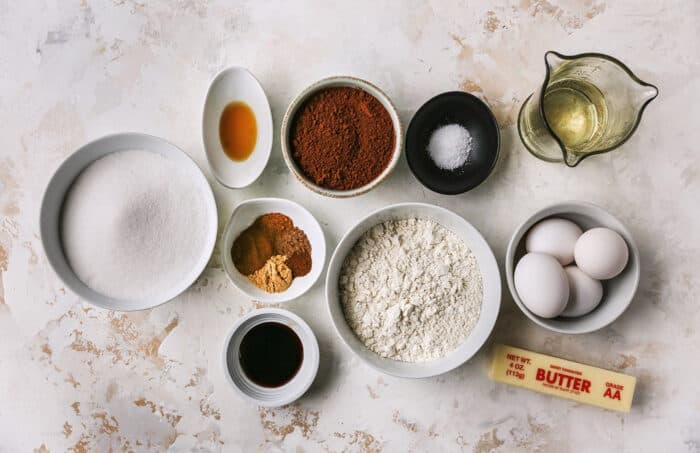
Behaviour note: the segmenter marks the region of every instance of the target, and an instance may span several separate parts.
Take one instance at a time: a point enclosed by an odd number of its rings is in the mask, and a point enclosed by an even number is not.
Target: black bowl
[[[423,185],[434,192],[451,195],[465,192],[477,186],[486,179],[494,167],[498,157],[500,142],[499,128],[496,119],[486,104],[478,98],[466,92],[453,91],[440,94],[427,101],[414,115],[407,130],[406,141],[406,153],[407,161],[412,172]],[[465,164],[454,170],[444,170],[437,167],[428,154],[427,147],[431,136],[434,130],[447,124],[459,124],[468,130],[472,138],[472,148],[469,158]]]

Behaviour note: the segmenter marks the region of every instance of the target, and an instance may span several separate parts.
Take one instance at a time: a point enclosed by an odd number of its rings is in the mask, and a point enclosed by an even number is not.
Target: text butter
[[[497,381],[560,397],[567,398],[583,403],[599,406],[607,409],[626,412],[630,410],[636,381],[635,377],[566,360],[513,347],[499,344],[495,346],[490,374],[491,378]]]

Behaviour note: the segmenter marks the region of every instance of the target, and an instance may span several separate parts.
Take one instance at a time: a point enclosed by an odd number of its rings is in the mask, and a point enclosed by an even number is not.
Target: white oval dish
[[[285,310],[271,308],[257,309],[238,320],[227,335],[223,345],[222,364],[227,380],[240,395],[258,405],[268,407],[277,407],[292,403],[304,394],[312,384],[317,374],[320,361],[320,354],[317,340],[313,332],[306,322],[295,314]],[[290,382],[279,387],[271,388],[263,387],[252,382],[243,371],[238,358],[238,354],[241,342],[246,333],[263,322],[276,322],[284,324],[291,328],[297,335],[301,341],[303,349],[303,359],[300,369]]]
[[[47,185],[41,205],[40,220],[40,230],[42,243],[49,262],[56,273],[66,286],[84,300],[100,307],[112,310],[125,311],[148,309],[166,302],[183,292],[195,281],[205,268],[212,254],[216,239],[218,225],[216,204],[210,185],[195,162],[185,153],[175,146],[161,138],[139,133],[121,133],[103,137],[84,145],[67,158],[58,168]],[[181,279],[181,283],[158,297],[139,300],[124,300],[106,296],[93,290],[84,284],[74,273],[67,261],[62,248],[60,232],[61,211],[64,198],[76,177],[87,167],[98,159],[111,153],[126,150],[142,150],[157,153],[179,165],[190,176],[194,186],[201,190],[205,203],[208,228],[206,241],[200,255],[192,258],[191,271]]]
[[[221,254],[225,271],[229,278],[236,287],[250,298],[267,303],[276,303],[287,302],[300,296],[310,289],[322,273],[326,256],[326,247],[324,234],[320,225],[310,212],[300,205],[290,200],[273,198],[258,198],[244,201],[235,208],[228,223],[225,228],[221,243]],[[296,227],[300,228],[308,237],[311,247],[312,269],[307,275],[295,278],[287,290],[277,293],[269,293],[258,288],[244,275],[237,270],[232,260],[231,251],[233,243],[240,233],[251,225],[259,216],[277,212],[290,217]]]
[[[251,72],[242,67],[231,67],[222,71],[213,79],[207,93],[203,109],[202,130],[203,145],[212,172],[216,179],[223,185],[230,188],[243,188],[253,183],[262,173],[268,161],[271,152],[273,140],[273,122],[269,102],[261,85]],[[230,102],[241,101],[249,105],[255,115],[257,126],[257,138],[254,150],[246,160],[238,162],[232,160],[224,153],[219,134],[219,124],[223,110]]]
[[[290,104],[284,116],[282,125],[280,138],[283,157],[292,174],[305,186],[311,190],[322,195],[335,198],[345,198],[361,195],[373,189],[383,182],[394,170],[400,158],[403,146],[403,132],[399,114],[388,96],[376,86],[367,81],[355,77],[343,76],[333,76],[319,80],[302,91]],[[349,190],[339,190],[329,189],[318,185],[305,175],[294,160],[290,138],[293,120],[298,110],[310,97],[322,90],[334,87],[348,87],[360,89],[368,93],[378,100],[387,111],[391,118],[394,129],[395,139],[395,144],[391,158],[386,168],[372,181],[364,186]]]
[[[518,226],[509,242],[505,259],[506,280],[511,294],[515,302],[527,317],[537,324],[552,331],[568,334],[579,334],[592,332],[601,329],[616,320],[627,308],[633,299],[638,287],[640,276],[640,263],[639,252],[631,234],[619,220],[603,209],[593,204],[580,202],[566,202],[553,205],[540,210],[535,213]],[[513,275],[516,264],[525,252],[525,237],[532,227],[546,218],[562,218],[572,221],[585,231],[594,227],[607,227],[617,232],[624,238],[629,250],[629,260],[626,267],[619,276],[602,283],[604,288],[602,301],[590,313],[577,317],[542,318],[536,315],[524,305],[515,288]]]
[[[346,345],[361,359],[374,368],[390,375],[409,378],[425,378],[445,373],[461,365],[475,355],[488,338],[495,324],[499,310],[501,297],[501,285],[500,274],[496,260],[487,242],[475,228],[463,218],[449,210],[434,205],[419,203],[401,203],[382,208],[370,214],[353,226],[343,237],[336,248],[330,260],[326,280],[326,296],[329,312],[336,331]],[[386,221],[407,218],[419,218],[430,219],[456,234],[476,256],[482,276],[483,290],[483,298],[479,320],[469,335],[459,347],[444,357],[432,361],[411,363],[384,358],[368,349],[354,333],[346,322],[338,295],[338,278],[345,258],[360,237],[371,227]]]

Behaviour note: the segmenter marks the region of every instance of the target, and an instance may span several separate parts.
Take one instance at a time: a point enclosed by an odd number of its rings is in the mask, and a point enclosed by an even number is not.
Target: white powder
[[[465,244],[453,233],[433,221],[418,219],[408,219],[388,222],[373,227],[360,238],[346,258],[339,279],[339,293],[345,316],[352,330],[368,348],[383,357],[408,362],[419,362],[440,358],[452,351],[468,336],[478,320],[483,296],[482,279],[476,258]]]
[[[432,134],[427,149],[431,158],[438,168],[446,170],[454,170],[462,166],[469,158],[472,148],[472,138],[468,130],[459,124],[450,124],[436,129]]]
[[[80,280],[98,293],[120,299],[137,300],[160,296],[182,282],[193,270],[193,264],[201,258],[208,230],[204,196],[191,179],[178,165],[156,153],[145,151],[122,151],[107,155],[88,166],[77,178],[65,199],[62,214],[62,243],[68,262]]]

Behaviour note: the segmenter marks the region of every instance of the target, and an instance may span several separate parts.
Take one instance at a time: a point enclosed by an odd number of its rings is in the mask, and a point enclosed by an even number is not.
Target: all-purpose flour
[[[177,285],[192,272],[194,263],[201,258],[207,235],[207,218],[201,189],[191,182],[190,176],[173,162],[153,152],[135,150],[112,153],[96,161],[85,169],[75,181],[64,202],[62,213],[62,243],[68,262],[80,280],[95,291],[119,299],[138,300],[161,295]]]
[[[339,281],[340,298],[347,321],[360,340],[371,350],[383,357],[408,362],[426,361],[442,357],[454,349],[469,335],[479,318],[483,294],[481,275],[476,258],[462,240],[449,230],[430,220],[408,219],[388,222],[373,227],[360,238],[347,257],[341,270]]]

